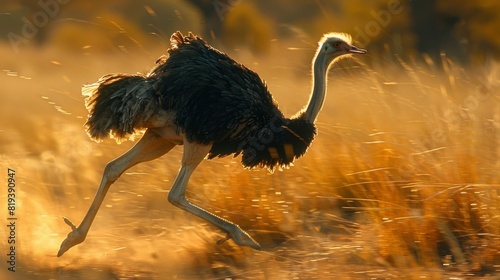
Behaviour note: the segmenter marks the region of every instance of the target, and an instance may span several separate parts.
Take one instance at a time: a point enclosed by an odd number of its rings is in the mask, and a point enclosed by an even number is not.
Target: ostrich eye
[[[337,48],[340,47],[340,42],[337,42],[333,44],[333,47]]]

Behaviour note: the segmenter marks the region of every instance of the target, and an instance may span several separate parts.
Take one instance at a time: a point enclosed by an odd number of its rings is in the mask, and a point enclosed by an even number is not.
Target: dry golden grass
[[[112,186],[85,242],[73,248],[60,258],[55,257],[60,244],[70,230],[60,217],[65,215],[78,224],[86,212],[96,190],[105,164],[128,149],[134,143],[128,142],[117,145],[111,140],[98,144],[91,141],[82,129],[86,114],[79,88],[106,73],[147,71],[162,50],[110,55],[96,54],[87,49],[77,54],[54,49],[35,50],[25,49],[15,56],[6,45],[1,49],[2,68],[1,81],[0,156],[5,180],[7,166],[17,170],[18,261],[16,273],[7,272],[4,261],[0,274],[3,279],[115,279],[448,279],[491,278],[500,274],[500,72],[500,66],[492,63],[480,69],[464,69],[443,57],[440,62],[414,63],[388,56],[382,59],[368,56],[343,61],[331,71],[327,101],[318,121],[319,134],[307,154],[288,170],[274,172],[242,170],[236,157],[203,162],[191,179],[188,194],[193,202],[238,223],[264,246],[262,253],[237,246],[230,240],[219,247],[214,242],[224,234],[203,221],[168,204],[166,197],[179,166],[181,149],[177,148],[162,158],[133,167]],[[308,63],[314,51],[291,51],[279,42],[274,46],[276,57],[252,57],[241,52],[234,54],[239,60],[262,75],[285,113],[291,115],[306,103],[310,89]],[[5,187],[1,194],[2,205],[6,204]],[[6,235],[0,246],[6,252]]]

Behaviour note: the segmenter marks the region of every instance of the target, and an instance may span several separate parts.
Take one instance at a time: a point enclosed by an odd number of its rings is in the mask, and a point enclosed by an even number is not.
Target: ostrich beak
[[[349,50],[348,51],[349,53],[360,54],[364,54],[368,52],[364,49],[359,48],[355,46],[351,45]]]

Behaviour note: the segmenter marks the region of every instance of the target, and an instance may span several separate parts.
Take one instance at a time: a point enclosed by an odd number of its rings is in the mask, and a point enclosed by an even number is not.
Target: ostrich
[[[84,86],[82,90],[89,116],[85,126],[90,137],[98,141],[110,136],[119,141],[133,134],[136,129],[146,129],[141,139],[128,151],[105,166],[101,182],[92,203],[81,224],[77,228],[68,218],[62,218],[72,229],[61,245],[57,256],[61,256],[72,247],[83,242],[110,186],[125,171],[136,164],[158,158],[168,152],[176,145],[184,145],[180,169],[168,195],[168,202],[203,219],[226,232],[228,236],[216,242],[219,244],[231,238],[236,244],[260,250],[261,246],[236,224],[220,217],[188,201],[185,195],[190,176],[202,160],[231,155],[242,155],[242,165],[249,168],[257,167],[273,169],[287,165],[305,153],[316,133],[314,122],[323,105],[326,93],[326,76],[329,68],[338,57],[349,54],[363,54],[367,51],[353,46],[349,34],[328,33],[321,39],[313,61],[313,89],[307,106],[292,118],[285,118],[269,92],[265,83],[257,74],[206,43],[203,39],[190,33],[186,36],[176,31],[170,38],[171,47],[168,51],[168,57],[162,56],[156,62],[156,67],[146,75],[109,74],[102,77],[96,83]]]

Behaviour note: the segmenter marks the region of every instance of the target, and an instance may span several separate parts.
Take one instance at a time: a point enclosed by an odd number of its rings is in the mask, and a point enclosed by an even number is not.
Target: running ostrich
[[[147,75],[108,74],[102,77],[96,83],[84,86],[82,91],[86,98],[86,106],[89,111],[89,117],[85,125],[90,138],[99,141],[109,136],[119,141],[132,135],[136,129],[147,129],[141,139],[127,152],[108,163],[105,167],[101,182],[92,203],[81,224],[77,227],[65,217],[64,221],[73,229],[61,244],[58,256],[62,255],[72,247],[84,241],[101,204],[111,184],[117,180],[122,173],[134,165],[160,157],[177,145],[184,145],[181,166],[168,195],[168,202],[203,219],[226,232],[228,236],[216,242],[220,244],[231,238],[236,244],[260,250],[261,246],[236,224],[220,217],[188,201],[185,195],[189,178],[198,165],[205,157],[209,159],[231,155],[242,155],[242,166],[249,168],[258,167],[271,169],[287,166],[306,152],[316,133],[314,122],[324,102],[326,93],[326,78],[329,67],[341,56],[351,54],[363,54],[367,51],[353,46],[349,35],[336,33],[325,34],[322,38],[313,60],[313,88],[308,104],[292,118],[287,118],[280,112],[265,83],[257,74],[206,43],[203,39],[190,33],[186,36],[176,31],[170,38],[171,47],[168,51],[168,57],[162,56],[157,60],[155,68]]]

